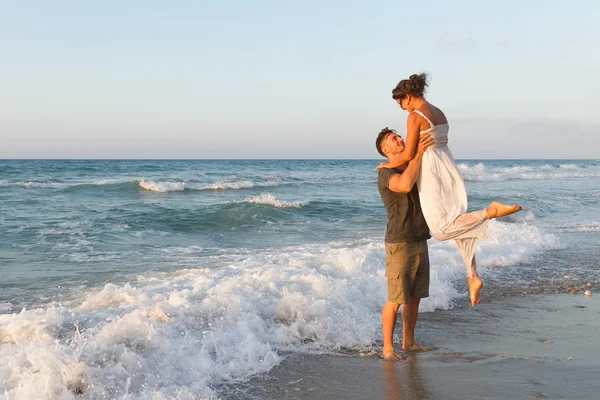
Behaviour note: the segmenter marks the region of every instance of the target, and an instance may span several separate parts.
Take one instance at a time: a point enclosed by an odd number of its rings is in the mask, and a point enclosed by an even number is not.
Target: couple
[[[447,144],[449,127],[446,117],[442,111],[428,102],[424,97],[427,81],[427,74],[420,74],[401,81],[392,92],[392,96],[404,111],[408,111],[406,142],[392,130],[385,128],[379,134],[376,140],[376,149],[389,160],[379,165],[378,188],[388,215],[388,224],[385,238],[386,264],[386,276],[388,284],[388,300],[382,311],[382,323],[384,340],[383,357],[388,360],[402,359],[393,348],[393,335],[398,309],[402,305],[403,338],[402,347],[403,351],[427,350],[415,343],[414,335],[420,299],[429,296],[429,263],[427,243],[431,232],[437,240],[455,240],[467,269],[470,299],[473,306],[478,305],[483,284],[477,273],[475,258],[475,249],[479,239],[486,239],[489,220],[518,212],[522,207],[505,205],[494,201],[486,209],[467,213],[467,196],[464,182]]]

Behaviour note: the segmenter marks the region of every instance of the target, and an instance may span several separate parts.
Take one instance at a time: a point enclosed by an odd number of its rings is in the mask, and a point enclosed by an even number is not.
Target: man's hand
[[[390,164],[389,162],[383,162],[376,167],[376,171],[382,168],[387,168],[391,165]]]
[[[421,134],[419,138],[417,154],[421,156],[422,156],[429,147],[434,144],[434,140],[431,134]]]

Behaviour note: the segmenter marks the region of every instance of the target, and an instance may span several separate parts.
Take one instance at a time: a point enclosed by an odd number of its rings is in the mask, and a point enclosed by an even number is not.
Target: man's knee
[[[420,303],[421,299],[420,297],[415,297],[411,298],[411,299],[409,304],[416,305],[414,304],[418,305]]]
[[[400,304],[389,301],[387,301],[386,306],[388,308],[392,310],[392,311],[397,313],[400,307]]]

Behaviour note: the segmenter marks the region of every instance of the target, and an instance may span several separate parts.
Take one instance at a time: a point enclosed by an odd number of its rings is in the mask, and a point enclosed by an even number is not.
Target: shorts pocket
[[[403,261],[404,253],[404,243],[385,243],[386,256],[385,260],[386,266],[386,271],[385,276],[389,279],[399,279],[401,273]]]

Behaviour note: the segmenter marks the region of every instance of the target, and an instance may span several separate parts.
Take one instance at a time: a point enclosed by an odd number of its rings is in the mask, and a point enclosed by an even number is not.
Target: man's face
[[[402,152],[405,148],[405,144],[403,138],[397,134],[391,132],[385,139],[385,145],[389,151],[390,155],[394,155]]]

